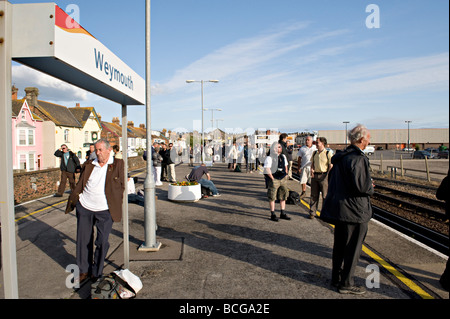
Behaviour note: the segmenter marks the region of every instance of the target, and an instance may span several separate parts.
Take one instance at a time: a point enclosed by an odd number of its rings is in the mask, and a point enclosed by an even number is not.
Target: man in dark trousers
[[[449,179],[450,169],[447,175],[442,181],[436,193],[436,198],[440,200],[444,200],[445,202],[445,213],[447,218],[450,218],[449,213],[450,209],[450,198]],[[449,268],[450,259],[447,259],[446,267],[443,274],[441,276],[440,280],[439,280],[442,286],[445,290],[449,291],[450,275],[450,266]]]
[[[90,278],[94,280],[102,276],[105,258],[109,248],[109,236],[114,222],[120,222],[122,217],[122,206],[125,187],[124,166],[124,160],[115,158],[111,155],[112,148],[106,139],[100,139],[95,144],[96,159],[87,161],[83,165],[80,178],[73,192],[69,197],[66,209],[66,214],[76,208],[77,226],[76,258],[80,273],[79,283]],[[96,238],[94,242],[94,226],[96,227]],[[94,244],[96,248],[94,253]]]
[[[60,184],[57,193],[53,196],[58,197],[62,197],[66,187],[66,183],[68,178],[71,191],[75,188],[75,173],[79,173],[81,168],[79,160],[77,156],[72,152],[68,149],[67,145],[63,144],[59,149],[55,151],[54,156],[61,158],[61,162],[60,166],[61,174]]]
[[[370,133],[364,125],[359,124],[348,133],[351,144],[343,151],[338,151],[332,158],[333,167],[329,174],[328,192],[323,205],[320,218],[327,222],[335,225],[332,264],[332,285],[338,288],[339,292],[345,294],[364,294],[366,291],[364,287],[355,285],[353,277],[357,265],[368,228],[368,222],[373,216],[370,198],[374,192],[374,187],[370,173],[369,160],[362,151],[370,144]]]

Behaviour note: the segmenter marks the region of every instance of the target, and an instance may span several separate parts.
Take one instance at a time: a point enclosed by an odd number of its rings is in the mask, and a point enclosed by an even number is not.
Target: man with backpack
[[[327,194],[328,184],[328,180],[327,176],[333,165],[331,162],[332,153],[325,149],[327,142],[326,137],[317,137],[317,151],[314,152],[311,158],[311,194],[310,203],[309,218],[314,219],[316,215],[316,211],[318,208],[319,196],[321,192],[323,201]]]
[[[288,162],[286,156],[282,152],[282,147],[279,142],[275,142],[270,149],[270,153],[266,158],[264,164],[264,173],[268,181],[267,183],[268,187],[267,196],[268,196],[271,213],[271,221],[279,221],[275,214],[275,202],[277,198],[279,199],[281,208],[280,219],[290,220],[291,218],[285,214],[286,201],[289,196],[289,190],[287,186]]]

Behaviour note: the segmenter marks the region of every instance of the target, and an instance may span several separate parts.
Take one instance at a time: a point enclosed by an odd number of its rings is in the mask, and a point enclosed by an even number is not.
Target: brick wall
[[[54,168],[52,169],[48,169],[28,172],[16,173],[14,175],[14,200],[15,204],[21,203],[46,196],[51,195],[56,193],[60,179],[60,168]],[[132,157],[128,159],[128,167],[129,171],[144,168],[146,167],[146,162],[140,157]],[[67,191],[69,188],[69,184],[67,181]]]

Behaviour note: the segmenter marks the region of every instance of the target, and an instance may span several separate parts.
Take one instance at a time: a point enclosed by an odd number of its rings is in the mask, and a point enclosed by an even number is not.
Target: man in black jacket
[[[72,192],[75,187],[75,173],[80,173],[81,169],[80,163],[78,157],[72,152],[68,149],[67,145],[63,144],[59,149],[55,151],[54,155],[61,158],[60,171],[61,169],[61,178],[57,193],[53,196],[58,197],[62,197],[65,190],[66,186],[67,179],[69,179],[69,185]]]
[[[373,216],[370,198],[374,191],[370,170],[369,161],[363,152],[366,146],[370,144],[370,133],[364,125],[359,124],[348,133],[351,145],[343,151],[338,151],[332,158],[333,169],[329,173],[328,193],[323,205],[320,218],[327,222],[335,225],[332,264],[332,285],[338,288],[339,293],[352,294],[362,294],[366,291],[364,287],[355,286],[353,278],[362,248],[362,244],[366,235],[369,221]]]

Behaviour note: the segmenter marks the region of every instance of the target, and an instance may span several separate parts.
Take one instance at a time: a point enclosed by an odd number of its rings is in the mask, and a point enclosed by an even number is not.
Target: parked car
[[[445,150],[443,151],[439,151],[437,157],[437,158],[444,159],[448,159],[449,157],[449,150]]]
[[[366,148],[362,151],[366,154],[369,155],[373,155],[375,152],[375,148],[372,146],[366,146]]]
[[[423,149],[426,151],[432,153],[430,154],[437,153],[440,151],[436,148],[425,148],[427,149]]]
[[[429,159],[434,158],[434,155],[427,151],[421,150],[417,150],[419,151],[414,151],[413,155],[413,159],[422,159],[427,158]]]
[[[405,147],[404,149],[403,147],[403,151],[408,152],[413,152],[414,150],[414,148],[409,148]]]

